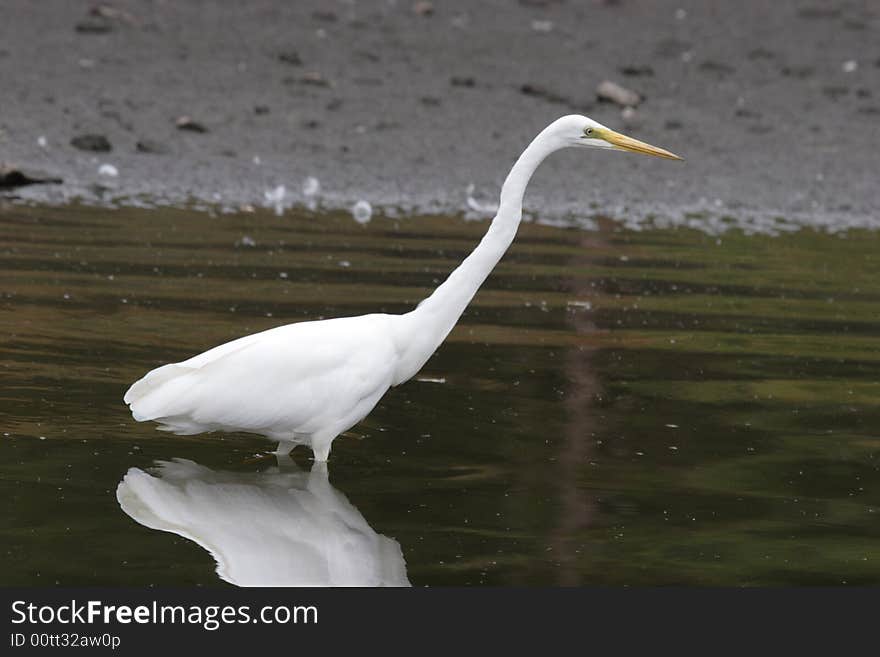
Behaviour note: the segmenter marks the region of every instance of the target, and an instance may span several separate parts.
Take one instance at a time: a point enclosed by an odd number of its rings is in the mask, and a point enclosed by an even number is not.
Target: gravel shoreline
[[[198,203],[235,208],[246,205],[347,207],[362,199],[385,211],[487,213],[513,160],[538,131],[561,114],[580,113],[685,156],[683,164],[625,155],[565,152],[552,157],[537,173],[526,204],[541,220],[583,219],[605,214],[636,226],[647,217],[717,230],[722,221],[760,231],[812,224],[832,229],[880,226],[877,186],[877,134],[880,106],[880,6],[859,2],[559,1],[426,2],[171,2],[136,0],[111,2],[6,0],[0,30],[0,76],[4,89],[0,128],[0,164],[63,179],[63,183],[17,187],[0,192],[31,202]],[[644,100],[631,111],[597,99],[596,87],[606,79],[638,93]],[[319,194],[305,194],[309,176],[321,181]]]

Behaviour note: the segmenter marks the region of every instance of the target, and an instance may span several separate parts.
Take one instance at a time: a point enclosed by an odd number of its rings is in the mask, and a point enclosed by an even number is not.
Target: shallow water
[[[0,472],[4,509],[0,579],[3,584],[220,585],[232,583],[336,583],[639,585],[880,584],[880,318],[880,237],[875,233],[710,236],[686,229],[629,233],[603,222],[595,232],[525,224],[512,249],[419,378],[391,391],[352,436],[336,439],[327,474],[312,472],[308,450],[294,452],[295,464],[257,457],[271,446],[259,437],[242,434],[177,437],[133,421],[121,399],[128,384],[150,369],[247,333],[299,319],[409,309],[474,246],[486,224],[451,218],[376,219],[362,227],[346,215],[276,217],[266,213],[218,216],[175,210],[34,209],[1,208],[0,366],[4,375]],[[130,468],[138,494],[117,497],[117,487]],[[156,460],[185,459],[150,471]]]

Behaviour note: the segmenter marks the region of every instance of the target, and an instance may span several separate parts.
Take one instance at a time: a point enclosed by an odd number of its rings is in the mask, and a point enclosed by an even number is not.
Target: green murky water
[[[529,224],[454,331],[417,380],[391,391],[356,433],[335,442],[328,474],[311,473],[308,451],[295,452],[296,464],[253,458],[269,444],[248,434],[173,437],[132,421],[121,399],[127,385],[148,370],[250,332],[300,319],[407,309],[448,273],[476,242],[486,225],[448,218],[376,219],[364,228],[345,216],[277,217],[261,213],[213,216],[175,210],[0,209],[2,276],[0,307],[2,551],[2,584],[225,585],[216,572],[215,554],[225,579],[235,582],[320,583],[330,563],[336,582],[351,576],[412,585],[880,584],[880,236],[869,232],[833,236],[807,231],[775,238],[729,234],[718,238],[691,231],[621,232],[609,223],[594,233]],[[140,488],[118,503],[117,486],[130,468]],[[156,460],[187,459],[145,475]]]

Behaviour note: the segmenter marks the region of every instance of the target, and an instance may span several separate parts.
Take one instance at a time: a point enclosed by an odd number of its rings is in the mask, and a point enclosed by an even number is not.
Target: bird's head
[[[583,147],[631,152],[677,160],[682,158],[666,150],[635,139],[617,132],[588,117],[577,115],[569,115],[559,119],[547,128],[552,131],[553,136],[560,140],[565,147]]]

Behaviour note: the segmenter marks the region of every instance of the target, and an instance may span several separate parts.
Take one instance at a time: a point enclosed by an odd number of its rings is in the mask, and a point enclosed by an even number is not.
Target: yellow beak
[[[646,143],[608,129],[604,129],[599,132],[598,137],[603,139],[613,145],[616,149],[676,160],[682,160],[682,158],[666,150]]]

